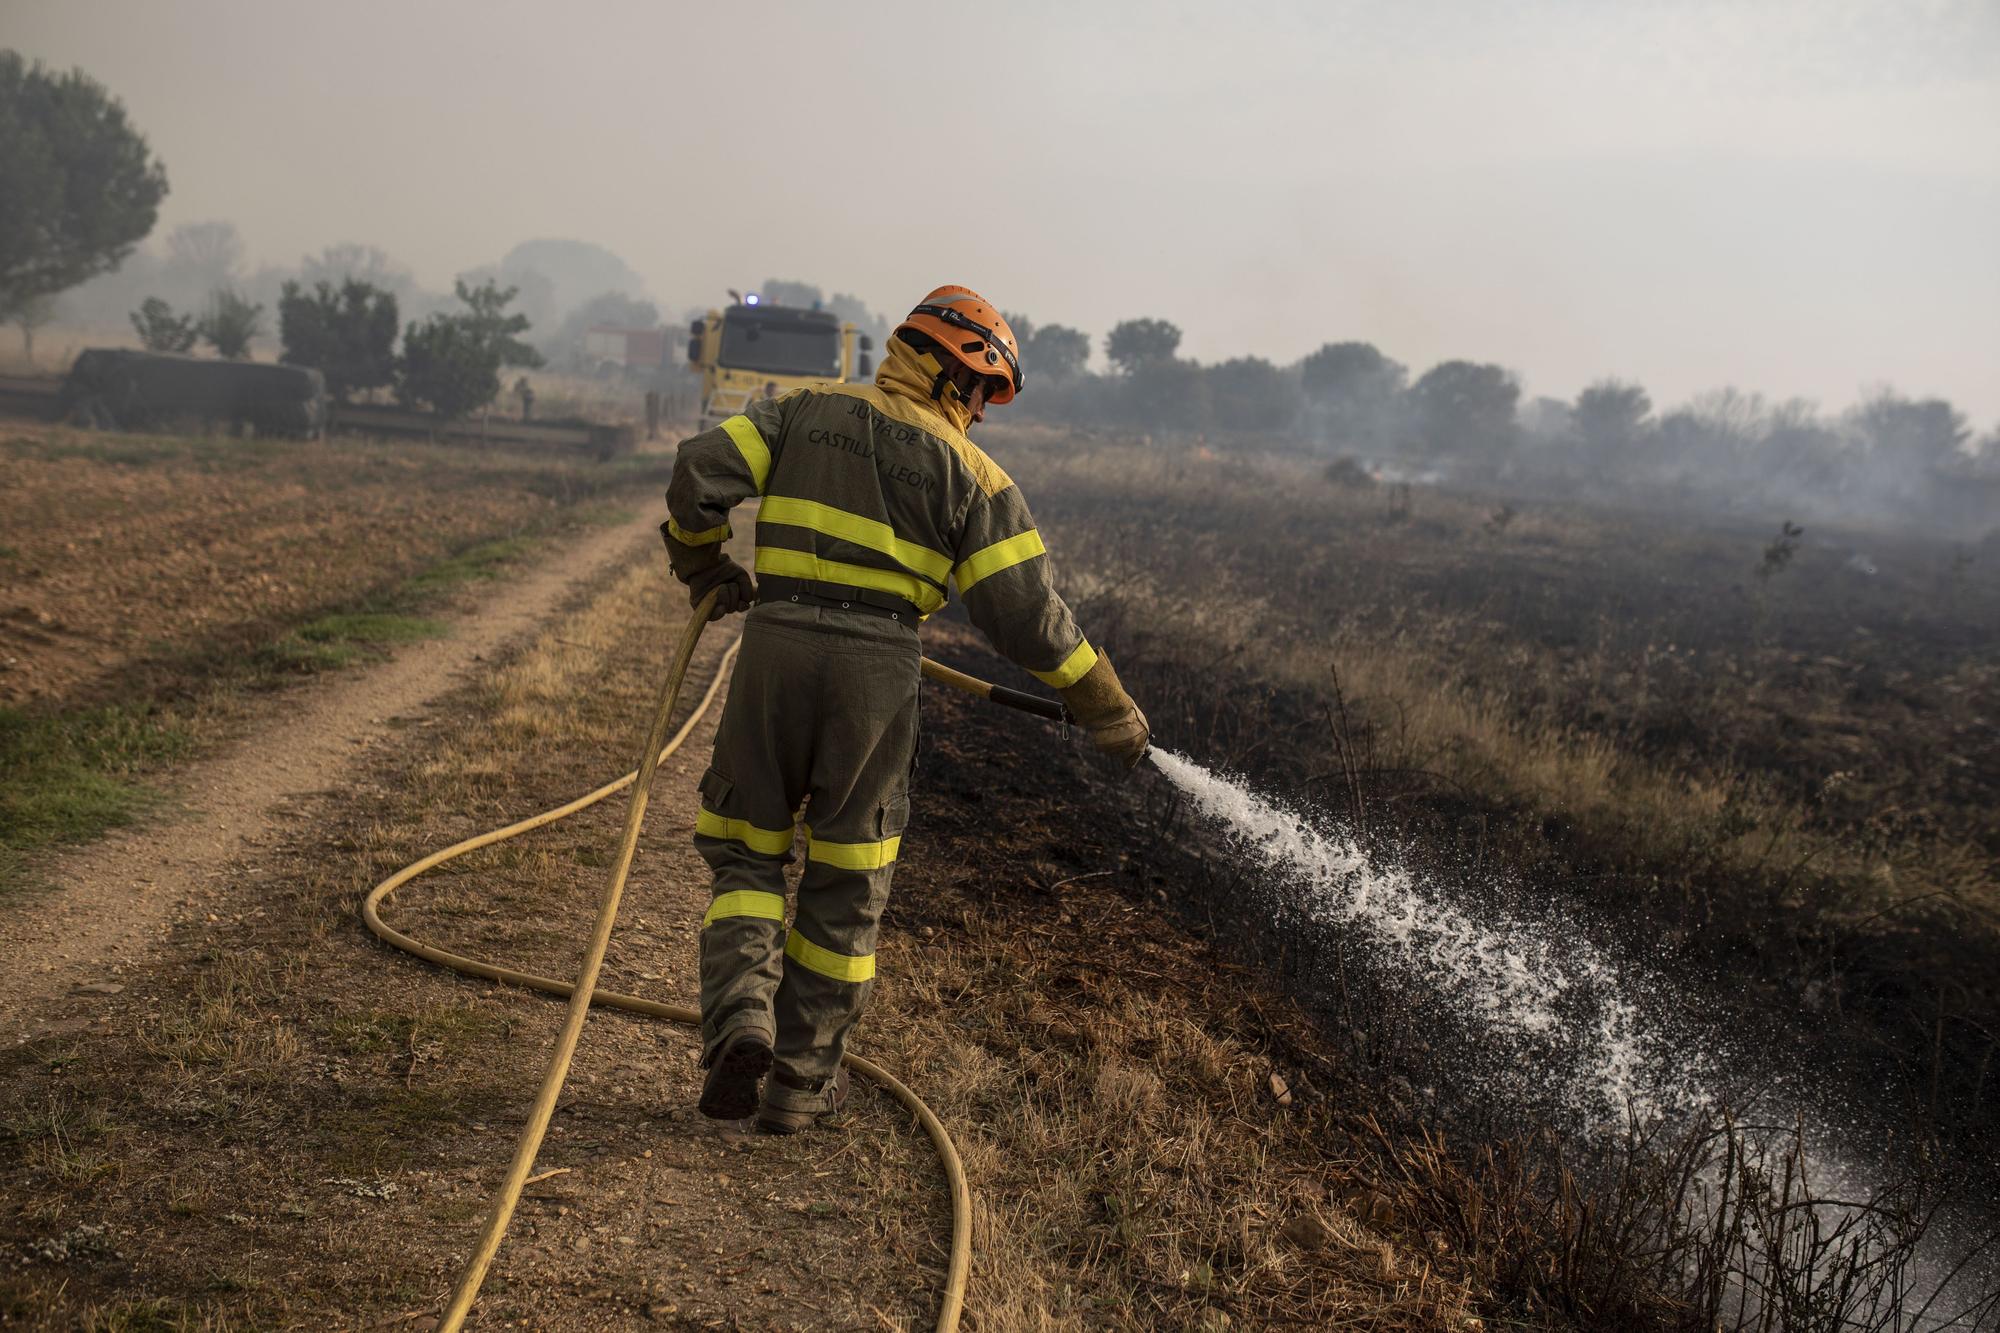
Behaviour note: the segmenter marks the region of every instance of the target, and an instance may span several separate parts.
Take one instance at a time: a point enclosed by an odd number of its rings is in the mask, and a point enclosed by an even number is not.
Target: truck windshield
[[[729,368],[772,374],[837,376],[840,370],[839,324],[831,319],[816,319],[797,312],[731,310],[724,322],[719,362]]]

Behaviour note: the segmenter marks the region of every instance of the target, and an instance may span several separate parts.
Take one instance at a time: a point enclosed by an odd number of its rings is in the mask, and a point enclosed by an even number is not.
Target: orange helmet
[[[1006,384],[987,399],[995,405],[1010,402],[1023,385],[1017,338],[1000,312],[971,290],[962,286],[944,285],[930,292],[895,330],[913,329],[930,337],[968,368],[981,375],[1002,379]]]

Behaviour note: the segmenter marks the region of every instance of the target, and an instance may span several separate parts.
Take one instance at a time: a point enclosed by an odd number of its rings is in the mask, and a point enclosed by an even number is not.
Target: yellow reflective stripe
[[[742,820],[728,819],[703,807],[698,811],[696,829],[698,835],[741,842],[754,851],[769,855],[782,855],[790,851],[794,840],[793,829],[765,830]]]
[[[858,957],[839,954],[815,944],[793,929],[789,934],[785,949],[786,956],[811,971],[838,981],[857,983],[872,979],[875,974],[875,958],[873,954]]]
[[[712,902],[703,919],[704,928],[719,919],[730,918],[750,918],[783,921],[785,913],[785,898],[780,894],[751,890],[735,890],[718,895]]]
[[[678,541],[687,546],[701,546],[723,541],[732,535],[732,529],[728,523],[700,532],[691,532],[683,528],[675,521],[670,518],[668,524],[669,533]]]
[[[771,459],[768,447],[754,424],[745,415],[739,414],[723,420],[721,427],[735,444],[749,469],[756,490],[759,495],[764,494],[771,466]]]
[[[754,565],[757,573],[851,585],[892,594],[911,602],[927,615],[944,606],[944,596],[936,587],[911,574],[821,559],[805,552],[759,546]]]
[[[759,520],[806,528],[889,556],[904,566],[942,584],[951,572],[950,557],[919,544],[899,538],[888,524],[810,500],[781,496],[767,496],[760,508]]]
[[[1097,653],[1086,640],[1053,671],[1031,671],[1033,675],[1046,684],[1059,689],[1073,685],[1089,672],[1097,661]]]
[[[958,565],[954,573],[960,593],[964,593],[984,578],[1045,553],[1046,548],[1037,529],[1030,530],[983,548]]]
[[[901,839],[900,835],[877,842],[849,843],[827,842],[814,837],[808,828],[808,860],[851,871],[871,871],[880,869],[896,861]]]

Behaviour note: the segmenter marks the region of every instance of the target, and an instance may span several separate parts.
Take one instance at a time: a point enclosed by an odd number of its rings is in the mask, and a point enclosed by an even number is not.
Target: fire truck
[[[701,426],[705,428],[744,410],[751,402],[799,388],[865,379],[872,374],[873,340],[829,311],[784,306],[768,302],[755,293],[729,292],[733,303],[692,321],[687,352],[689,367],[701,375]]]

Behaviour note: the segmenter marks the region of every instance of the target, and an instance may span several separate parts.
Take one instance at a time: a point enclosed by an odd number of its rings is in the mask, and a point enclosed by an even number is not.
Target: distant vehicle
[[[688,365],[701,375],[701,425],[705,428],[741,411],[757,398],[778,396],[795,389],[867,378],[872,372],[872,339],[830,312],[770,304],[751,292],[724,309],[713,309],[690,325]]]
[[[318,369],[278,364],[193,357],[131,350],[95,348],[80,353],[61,391],[62,416],[82,424],[108,428],[155,428],[189,420],[254,428],[258,433],[318,438],[328,422],[324,376]]]

